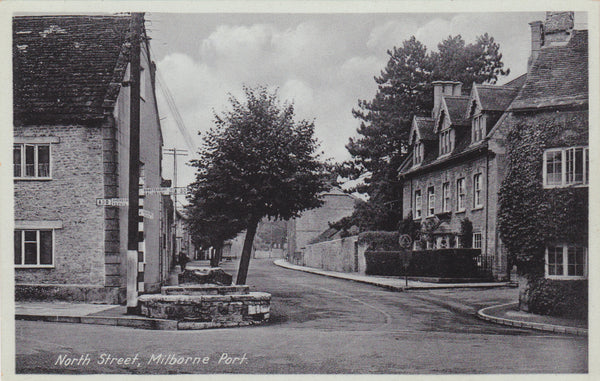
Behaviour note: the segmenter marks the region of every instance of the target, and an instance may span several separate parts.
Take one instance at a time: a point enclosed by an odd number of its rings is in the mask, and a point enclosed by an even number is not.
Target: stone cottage
[[[431,229],[435,240],[427,242],[427,249],[461,247],[464,243],[460,243],[461,222],[468,219],[473,225],[472,247],[482,249],[482,257],[478,260],[488,267],[496,278],[505,278],[507,274],[506,254],[497,233],[496,225],[497,207],[497,196],[505,165],[504,135],[498,131],[502,115],[516,96],[523,83],[524,75],[502,86],[474,84],[469,95],[463,94],[461,82],[445,81],[433,81],[434,95],[434,106],[430,117],[414,117],[410,133],[411,155],[400,167],[399,175],[403,182],[403,203],[404,219],[412,215],[414,220]]]
[[[547,12],[545,21],[530,22],[532,34],[532,50],[526,82],[503,119],[501,129],[508,132],[507,146],[510,157],[500,195],[500,230],[510,254],[515,258],[521,278],[519,282],[521,308],[534,312],[587,318],[588,270],[589,145],[588,86],[588,31],[574,29],[574,12]]]
[[[13,18],[14,172],[15,223],[14,240],[15,285],[17,298],[57,298],[115,303],[124,300],[125,290],[127,239],[127,208],[123,207],[128,198],[129,134],[129,55],[132,17],[128,15],[112,16],[26,16]],[[154,87],[155,65],[151,58],[145,29],[142,33],[140,98],[141,132],[141,181],[145,187],[160,187],[162,138]],[[164,217],[161,196],[147,195],[144,201],[143,229],[138,279],[139,291],[156,291],[167,277],[169,256],[161,247],[161,221]],[[121,199],[106,206],[105,199]]]

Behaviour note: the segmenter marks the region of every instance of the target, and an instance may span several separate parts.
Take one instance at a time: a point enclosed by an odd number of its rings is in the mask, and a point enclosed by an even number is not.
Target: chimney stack
[[[562,43],[566,43],[570,38],[574,25],[574,12],[546,12],[546,19],[544,25],[545,41],[545,45],[559,45]]]
[[[432,113],[432,117],[435,118],[437,117],[441,104],[442,95],[447,95],[458,96],[462,95],[462,83],[455,81],[434,81],[432,83],[434,90],[434,103]]]
[[[531,55],[528,61],[528,72],[537,58],[541,49],[548,46],[562,45],[568,42],[572,33],[574,26],[574,12],[546,12],[546,17],[545,22],[540,21],[536,21],[529,23],[531,30]]]
[[[528,72],[530,71],[531,67],[537,58],[541,49],[544,44],[544,24],[540,21],[534,21],[529,23],[531,30],[531,54],[528,61]]]

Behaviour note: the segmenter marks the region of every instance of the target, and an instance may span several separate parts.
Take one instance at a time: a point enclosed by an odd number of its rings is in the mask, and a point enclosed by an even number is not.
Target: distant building
[[[293,262],[297,251],[298,253],[308,244],[329,228],[329,223],[333,223],[352,214],[357,198],[342,191],[341,189],[335,187],[321,194],[324,204],[320,207],[305,211],[300,217],[291,219],[287,222],[287,243],[286,254],[288,261]]]
[[[124,301],[126,283],[127,223],[127,207],[97,205],[97,199],[127,199],[129,182],[129,63],[131,15],[114,16],[26,16],[13,18],[14,172],[15,224],[14,239],[15,284],[17,297],[62,297],[71,300],[98,301],[113,303]],[[145,187],[160,187],[162,138],[155,94],[155,65],[150,56],[149,41],[144,29],[141,47],[141,132],[141,180]],[[170,260],[166,247],[168,231],[164,214],[168,209],[160,195],[147,195],[144,199],[143,229],[138,280],[141,292],[157,291],[167,277]]]

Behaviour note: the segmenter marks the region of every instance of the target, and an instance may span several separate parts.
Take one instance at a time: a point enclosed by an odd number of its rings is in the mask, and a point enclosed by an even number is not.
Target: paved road
[[[490,373],[574,373],[587,371],[587,338],[559,335],[493,325],[476,319],[473,313],[485,306],[513,301],[517,295],[516,289],[493,289],[429,290],[395,293],[372,286],[279,268],[264,260],[252,260],[248,282],[255,289],[272,293],[272,320],[269,325],[258,327],[196,331],[152,331],[118,327],[16,321],[17,371],[28,373],[285,373],[405,373],[409,374]],[[56,364],[60,355],[84,360],[70,365]],[[131,364],[106,363],[107,356],[130,358]],[[159,364],[170,356],[183,362],[188,357],[187,364]],[[88,364],[84,361],[87,354],[90,360]]]

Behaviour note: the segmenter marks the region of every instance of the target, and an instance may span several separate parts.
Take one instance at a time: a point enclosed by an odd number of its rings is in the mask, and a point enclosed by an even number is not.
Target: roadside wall
[[[302,265],[310,267],[333,271],[344,272],[357,272],[364,273],[366,268],[364,254],[366,247],[357,245],[358,236],[353,236],[340,239],[322,242],[308,245],[303,249],[302,256]]]

